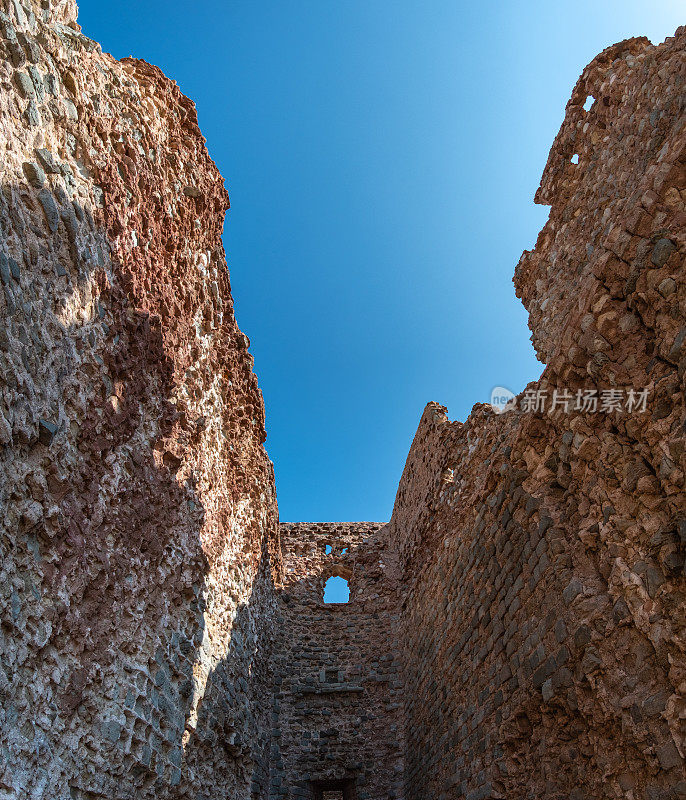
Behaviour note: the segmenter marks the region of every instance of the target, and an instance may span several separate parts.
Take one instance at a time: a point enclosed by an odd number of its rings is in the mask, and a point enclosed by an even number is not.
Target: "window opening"
[[[332,604],[333,603],[349,603],[350,592],[348,580],[337,576],[332,576],[326,581],[324,589],[324,603]]]

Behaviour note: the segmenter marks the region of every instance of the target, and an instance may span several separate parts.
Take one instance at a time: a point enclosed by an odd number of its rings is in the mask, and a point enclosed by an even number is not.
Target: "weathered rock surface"
[[[264,414],[246,338],[236,326],[220,235],[228,200],[220,175],[208,155],[192,103],[157,69],[139,60],[116,61],[79,32],[73,2],[0,2],[0,145],[2,149],[0,207],[0,375],[0,507],[2,511],[0,586],[0,798],[130,798],[206,795],[247,796],[259,734],[258,678],[247,684],[244,676],[260,674],[259,636],[269,617],[270,579],[278,536],[272,469],[264,451]]]
[[[535,348],[546,366],[540,381],[527,387],[529,397],[547,397],[544,410],[514,409],[500,415],[478,404],[465,424],[448,421],[444,408],[431,403],[425,411],[401,480],[390,529],[391,544],[400,558],[403,580],[400,641],[406,697],[406,800],[425,798],[685,798],[684,761],[686,754],[686,552],[685,455],[686,194],[686,28],[657,48],[644,39],[627,40],[605,50],[586,68],[574,90],[536,197],[552,209],[533,252],[523,254],[514,283],[528,310]],[[577,391],[624,392],[620,410],[581,410],[576,403]],[[629,389],[648,390],[646,410],[625,408]],[[564,390],[572,396],[565,409]]]
[[[157,68],[133,58],[118,62],[80,33],[72,0],[0,0],[0,376],[0,800],[128,800],[133,798],[371,800],[514,798],[673,800],[686,797],[686,579],[685,575],[686,187],[686,28],[658,47],[638,38],[609,47],[587,67],[575,88],[536,197],[552,209],[534,250],[524,254],[515,272],[515,288],[529,310],[534,344],[546,370],[521,403],[502,415],[478,405],[465,423],[449,422],[442,406],[428,405],[408,457],[391,523],[278,523],[272,470],[264,449],[264,410],[245,336],[237,329],[220,235],[229,199],[197,125],[194,107]],[[350,579],[350,603],[327,607],[321,593],[330,574]],[[589,390],[602,398],[597,408],[587,404]]]

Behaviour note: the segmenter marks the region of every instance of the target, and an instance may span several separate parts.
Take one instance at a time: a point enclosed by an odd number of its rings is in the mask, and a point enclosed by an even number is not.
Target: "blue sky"
[[[133,54],[161,67],[194,100],[209,149],[226,180],[231,200],[224,236],[239,326],[248,335],[267,410],[268,452],[275,465],[281,520],[388,520],[404,462],[424,405],[432,399],[447,406],[452,419],[465,419],[474,403],[488,401],[493,385],[518,391],[542,371],[530,345],[525,313],[510,282],[521,251],[532,247],[548,213],[532,199],[573,86],[585,65],[604,47],[629,36],[646,35],[656,44],[686,21],[682,0],[509,1],[477,3],[454,0],[207,0],[80,0],[80,22],[85,32],[118,58]]]

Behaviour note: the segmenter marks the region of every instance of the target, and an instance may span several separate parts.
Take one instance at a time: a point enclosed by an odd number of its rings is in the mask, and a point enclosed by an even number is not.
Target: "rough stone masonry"
[[[605,50],[585,69],[572,94],[535,200],[551,208],[534,250],[523,255],[515,274],[515,289],[529,311],[534,345],[546,369],[525,396],[548,397],[548,406],[502,412],[478,404],[465,423],[451,422],[437,404],[427,406],[408,457],[390,523],[278,523],[272,467],[264,450],[264,409],[246,339],[235,322],[221,234],[228,198],[197,124],[195,108],[159,70],[137,59],[114,60],[80,32],[73,0],[0,0],[0,312],[0,800],[131,800],[181,798],[192,800],[435,800],[503,798],[682,800],[686,797],[686,505],[685,501],[686,255],[686,28],[656,47],[645,39],[626,40]],[[549,404],[553,393],[621,390],[649,391],[645,412]],[[350,581],[349,604],[324,604],[323,583],[334,574]]]

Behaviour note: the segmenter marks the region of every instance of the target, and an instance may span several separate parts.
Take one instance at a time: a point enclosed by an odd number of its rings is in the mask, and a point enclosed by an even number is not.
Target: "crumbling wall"
[[[270,793],[261,797],[320,800],[325,789],[343,791],[346,800],[385,800],[402,798],[403,751],[402,688],[395,644],[397,575],[393,562],[385,557],[385,525],[371,523],[301,523],[280,525],[284,559],[284,583],[280,598],[280,615],[276,626],[274,716],[273,746],[277,755],[272,761]],[[348,579],[350,594],[349,603],[323,604],[324,583],[333,575]]]
[[[192,103],[157,69],[139,60],[115,61],[79,31],[73,2],[3,0],[0,9],[0,181],[0,374],[0,614],[0,798],[68,799],[168,797],[247,796],[251,777],[266,751],[260,686],[270,682],[265,633],[274,605],[272,578],[279,570],[273,471],[264,451],[264,412],[246,341],[235,322],[221,235],[228,199],[221,177],[207,153]]]
[[[523,254],[514,283],[529,312],[534,345],[547,368],[511,409],[499,415],[488,406],[476,406],[466,423],[449,422],[441,406],[428,405],[407,461],[390,526],[391,543],[403,573],[400,640],[405,688],[407,799],[548,797],[661,799],[686,797],[686,640],[684,559],[686,544],[685,470],[686,290],[685,127],[686,28],[656,48],[644,39],[628,40],[605,50],[586,68],[574,90],[536,198],[552,208],[534,251]],[[597,392],[597,411],[577,403],[578,392]],[[626,407],[645,390],[647,407]]]
[[[264,410],[245,336],[237,329],[220,235],[229,199],[199,131],[194,107],[159,70],[137,59],[115,60],[79,32],[73,0],[0,0],[0,314],[0,799],[323,798],[342,791],[345,800],[550,797],[667,800],[686,797],[685,548],[686,544],[684,383],[686,379],[684,28],[659,48],[640,38],[609,47],[586,68],[572,95],[536,199],[552,207],[535,249],[524,254],[514,276],[545,372],[506,414],[478,405],[464,424],[449,422],[442,406],[428,405],[406,463],[391,523],[278,524],[272,468],[264,451]],[[341,607],[322,604],[323,582],[333,573],[350,578],[351,600]],[[646,392],[646,405],[626,408],[629,392]],[[578,403],[590,391],[601,395],[598,409]]]

